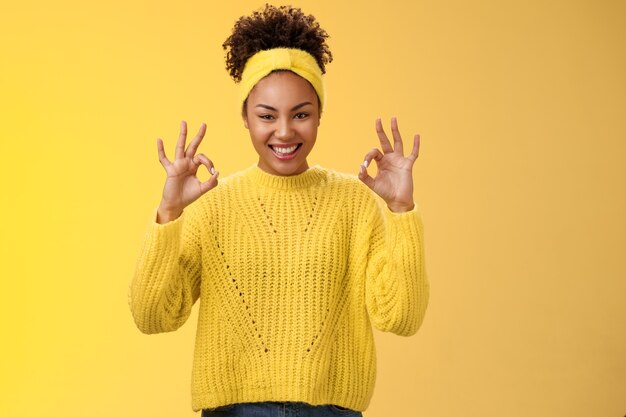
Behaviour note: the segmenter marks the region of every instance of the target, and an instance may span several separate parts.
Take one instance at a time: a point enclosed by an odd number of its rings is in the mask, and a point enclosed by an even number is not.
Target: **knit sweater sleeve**
[[[156,223],[156,209],[149,225],[136,263],[134,275],[129,289],[128,300],[131,312],[137,326],[143,333],[150,334],[173,331],[182,326],[189,316],[193,305],[200,295],[201,268],[201,240],[193,204],[186,208],[178,218],[165,224]]]
[[[364,230],[360,234],[366,241],[367,251],[367,262],[365,274],[365,286],[366,308],[373,326],[381,331],[390,332],[403,336],[413,336],[420,327],[424,317],[429,297],[429,284],[427,278],[424,259],[423,228],[420,210],[417,204],[413,210],[402,213],[395,213],[377,204],[369,205]]]

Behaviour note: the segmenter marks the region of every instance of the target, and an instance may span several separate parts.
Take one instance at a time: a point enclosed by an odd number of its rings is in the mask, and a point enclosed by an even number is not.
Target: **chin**
[[[295,163],[293,164],[289,163],[287,164],[283,163],[273,164],[269,164],[265,170],[275,175],[286,176],[290,176],[299,174],[306,171],[306,162],[304,163]]]

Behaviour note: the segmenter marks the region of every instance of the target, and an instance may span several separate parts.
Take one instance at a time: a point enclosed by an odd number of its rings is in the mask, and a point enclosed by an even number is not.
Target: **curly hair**
[[[235,82],[240,82],[243,70],[248,59],[259,51],[281,47],[301,49],[311,54],[316,60],[322,72],[325,73],[325,65],[332,61],[332,54],[325,40],[329,36],[326,31],[321,28],[314,16],[304,14],[301,9],[288,6],[273,6],[266,3],[265,8],[255,11],[252,15],[240,17],[235,24],[231,34],[221,46],[226,50],[226,69]]]

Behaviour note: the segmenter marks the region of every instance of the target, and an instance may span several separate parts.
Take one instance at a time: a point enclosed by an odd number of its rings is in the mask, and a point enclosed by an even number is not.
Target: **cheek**
[[[317,135],[318,125],[317,123],[313,123],[308,127],[307,131],[308,135],[307,136],[312,140],[314,140],[315,139]]]
[[[256,125],[252,124],[254,125],[250,125],[249,130],[252,140],[256,143],[261,143],[266,141],[267,139],[268,134],[267,129],[266,129],[262,126]]]

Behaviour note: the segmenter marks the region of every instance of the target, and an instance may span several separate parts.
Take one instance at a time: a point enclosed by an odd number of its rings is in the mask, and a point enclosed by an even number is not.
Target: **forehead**
[[[317,102],[317,95],[312,85],[305,79],[290,71],[275,71],[262,79],[254,86],[249,95],[248,100],[249,103],[260,103],[274,105],[283,104],[286,106],[293,104],[298,104],[305,101]]]

